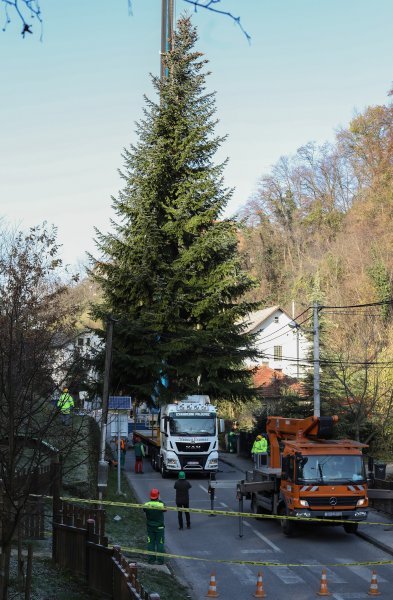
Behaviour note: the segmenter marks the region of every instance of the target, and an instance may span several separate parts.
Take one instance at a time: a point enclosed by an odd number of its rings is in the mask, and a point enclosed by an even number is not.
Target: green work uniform
[[[143,509],[146,515],[147,529],[147,549],[152,552],[164,553],[165,532],[164,515],[165,510],[162,510],[165,506],[163,502],[159,500],[150,500],[144,504],[144,508]],[[157,561],[158,564],[163,564],[164,561],[162,556],[157,557],[156,555],[149,555],[148,563],[153,563]]]
[[[264,438],[263,438],[259,440],[255,440],[251,451],[252,454],[259,453],[266,453],[268,448],[268,444],[266,439]]]

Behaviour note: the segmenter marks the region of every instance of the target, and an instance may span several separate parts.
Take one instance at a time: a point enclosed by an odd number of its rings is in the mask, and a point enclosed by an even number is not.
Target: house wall
[[[257,347],[265,355],[263,359],[253,364],[265,364],[273,369],[280,370],[286,375],[290,377],[298,377],[298,361],[299,363],[299,378],[306,376],[306,370],[304,366],[305,361],[309,358],[309,353],[311,349],[311,344],[302,332],[290,327],[288,323],[293,323],[292,319],[282,311],[278,310],[267,318],[252,331],[258,333],[257,342]]]

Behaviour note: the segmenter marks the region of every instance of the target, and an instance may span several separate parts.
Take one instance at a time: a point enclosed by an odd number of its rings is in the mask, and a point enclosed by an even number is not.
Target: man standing
[[[125,464],[126,455],[127,449],[127,444],[125,439],[123,438],[121,438],[120,443],[120,460],[121,468],[124,468]]]
[[[71,410],[74,406],[74,401],[72,397],[69,393],[68,388],[64,388],[63,392],[60,396],[57,403],[57,407],[60,409],[62,418],[63,425],[68,426],[70,421],[71,415]]]
[[[267,465],[267,456],[268,444],[266,438],[261,435],[257,435],[256,440],[255,440],[251,451],[254,461],[254,466],[257,468],[263,465]]]
[[[178,475],[178,479],[174,485],[176,492],[176,506],[179,508],[189,508],[189,490],[192,486],[186,479],[185,471],[180,471]],[[183,511],[179,510],[178,515],[179,530],[183,530]],[[185,512],[186,521],[187,529],[190,529],[190,512]]]
[[[153,488],[150,492],[150,501],[146,502],[143,509],[146,515],[147,531],[147,549],[152,552],[164,553],[165,530],[164,519],[165,505],[159,498],[159,489]],[[150,554],[148,561],[150,563],[164,564],[164,560],[162,556],[157,557],[156,555]]]
[[[139,437],[135,437],[134,449],[135,457],[135,462],[134,469],[135,473],[139,473],[143,474],[143,457],[145,456],[144,447]]]

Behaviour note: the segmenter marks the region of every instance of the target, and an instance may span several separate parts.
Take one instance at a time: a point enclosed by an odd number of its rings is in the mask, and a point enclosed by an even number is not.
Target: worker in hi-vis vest
[[[267,460],[268,444],[267,439],[261,435],[257,435],[256,439],[253,444],[252,448],[251,453],[253,457],[255,467],[259,467],[267,464]]]
[[[143,509],[146,515],[147,531],[147,551],[163,553],[164,551],[165,531],[164,516],[164,512],[166,512],[164,503],[159,498],[159,489],[153,488],[150,492],[150,500],[143,505]],[[164,560],[163,556],[157,556],[154,554],[150,554],[147,562],[152,563],[163,564]]]
[[[60,409],[63,423],[64,425],[68,426],[71,418],[71,411],[74,407],[74,402],[73,398],[69,392],[68,388],[64,388],[63,392],[60,396],[57,403],[57,407]]]

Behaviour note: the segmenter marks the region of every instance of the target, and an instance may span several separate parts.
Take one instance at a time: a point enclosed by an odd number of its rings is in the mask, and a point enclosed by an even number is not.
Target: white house
[[[259,351],[263,353],[263,357],[258,362],[250,363],[250,366],[265,365],[290,377],[297,378],[303,378],[307,371],[306,364],[309,359],[312,345],[303,332],[301,328],[289,314],[278,305],[253,312],[248,315],[246,332],[257,333],[256,344]],[[310,369],[312,364],[308,363]]]

